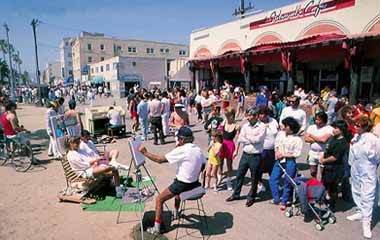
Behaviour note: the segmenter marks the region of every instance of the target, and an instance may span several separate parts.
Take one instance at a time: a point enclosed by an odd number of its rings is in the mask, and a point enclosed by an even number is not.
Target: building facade
[[[170,62],[169,81],[169,86],[173,88],[174,87],[179,87],[189,89],[191,88],[192,73],[189,69],[189,58],[185,57],[181,57],[183,58],[178,58]]]
[[[187,57],[189,54],[189,50],[187,45],[180,44],[156,42],[152,41],[134,40],[124,40],[108,37],[101,33],[92,33],[82,32],[79,37],[75,38],[72,45],[73,69],[73,75],[75,80],[81,80],[83,75],[88,75],[88,69],[87,65],[100,62],[110,58],[118,56],[123,57],[137,57],[165,59],[166,63],[165,72],[167,76],[171,61],[178,57]]]
[[[63,80],[65,80],[71,77],[73,77],[73,69],[72,50],[72,38],[64,38],[61,42],[59,47],[60,49],[60,55],[61,71],[61,75],[60,75]]]
[[[97,63],[89,64],[89,80],[94,84],[105,84],[111,91],[114,96],[119,97],[124,97],[129,90],[136,84],[143,88],[162,87],[166,86],[166,76],[165,72],[166,68],[166,58],[132,57],[118,57],[113,57]]]
[[[62,82],[61,73],[61,62],[54,62],[52,63],[47,63],[43,74],[43,82],[46,84],[53,84],[55,85],[61,82]]]
[[[358,90],[357,97],[380,96],[380,54],[377,46],[379,42],[380,28],[380,1],[368,0],[306,0],[297,3],[238,19],[218,26],[207,28],[192,32],[190,38],[190,55],[194,77],[194,83],[199,87],[207,85],[215,86],[227,79],[235,85],[242,85],[249,91],[262,84],[279,89],[284,93],[291,89],[293,84],[297,83],[309,90],[319,90],[325,86],[339,90],[343,85],[352,86]]]

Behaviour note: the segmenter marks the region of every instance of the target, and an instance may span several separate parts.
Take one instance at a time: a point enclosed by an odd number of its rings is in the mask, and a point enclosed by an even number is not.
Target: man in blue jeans
[[[257,187],[258,183],[261,159],[261,155],[263,151],[263,147],[266,131],[266,127],[263,123],[258,120],[258,108],[255,107],[247,110],[247,118],[248,122],[242,128],[238,138],[238,142],[242,145],[243,153],[239,163],[236,180],[237,182],[233,194],[225,200],[228,202],[240,199],[240,194],[241,190],[244,180],[246,174],[249,168],[251,175],[251,188],[247,196],[246,208],[253,205],[257,192]]]

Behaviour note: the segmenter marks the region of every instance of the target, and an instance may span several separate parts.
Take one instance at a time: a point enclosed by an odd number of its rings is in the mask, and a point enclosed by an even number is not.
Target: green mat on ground
[[[144,209],[145,205],[144,203],[139,204],[137,203],[124,203],[122,199],[119,199],[112,196],[108,196],[103,200],[99,200],[94,204],[81,204],[83,210],[88,211],[105,211],[114,212],[121,211],[132,212],[136,212],[140,211]],[[153,185],[153,181],[155,180],[155,177],[152,177],[152,180],[143,180],[143,185],[148,187]],[[131,186],[135,187],[137,186],[137,182],[132,182]]]
[[[104,200],[99,200],[94,204],[81,204],[83,210],[88,211],[101,211],[116,212],[121,211],[132,212],[136,212],[140,211],[144,209],[145,205],[144,203],[140,204],[136,203],[123,203],[122,199],[119,199],[111,196],[107,196]]]

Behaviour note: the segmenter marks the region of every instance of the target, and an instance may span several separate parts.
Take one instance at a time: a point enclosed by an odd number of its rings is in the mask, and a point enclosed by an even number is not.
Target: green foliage
[[[8,82],[9,81],[9,77],[10,71],[7,64],[4,60],[0,59],[0,84],[3,84]]]

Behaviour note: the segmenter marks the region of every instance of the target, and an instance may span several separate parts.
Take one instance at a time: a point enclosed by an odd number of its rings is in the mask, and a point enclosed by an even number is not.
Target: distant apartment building
[[[133,57],[156,58],[165,59],[165,76],[167,77],[170,70],[170,62],[179,57],[188,57],[189,53],[189,49],[188,45],[140,40],[123,40],[105,36],[103,33],[93,33],[81,32],[79,37],[73,39],[72,47],[73,65],[73,76],[76,81],[86,79],[82,76],[88,75],[88,65],[91,64],[101,62],[107,59],[118,56],[123,57]]]
[[[110,58],[98,63],[90,64],[88,68],[90,81],[95,84],[104,84],[111,90],[113,95],[117,97],[124,97],[127,91],[137,84],[141,87],[147,88],[158,87],[166,87],[165,68],[166,70],[166,58],[132,57],[120,57],[118,56]]]
[[[72,50],[72,45],[71,47],[72,42],[72,38],[63,38],[63,39],[60,44],[59,49],[60,47],[60,57],[61,69],[61,73],[60,75],[63,80],[65,80],[73,76],[73,69]]]
[[[55,62],[51,63],[47,63],[43,74],[43,82],[47,84],[55,84],[55,85],[62,81],[61,74],[61,62]]]

